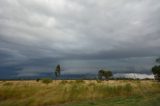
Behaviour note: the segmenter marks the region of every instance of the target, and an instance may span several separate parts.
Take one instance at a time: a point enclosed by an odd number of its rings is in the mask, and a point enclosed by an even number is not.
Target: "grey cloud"
[[[46,62],[54,62],[54,64],[64,61],[74,60],[78,61],[83,60],[80,64],[86,61],[92,60],[93,61],[99,60],[106,61],[114,59],[116,61],[119,61],[119,59],[128,59],[132,62],[131,58],[139,57],[143,60],[147,57],[153,58],[149,61],[151,61],[159,55],[160,51],[160,28],[160,17],[159,13],[160,9],[160,5],[159,0],[121,0],[117,1],[113,0],[75,0],[56,0],[52,1],[38,0],[0,0],[0,48],[1,66],[5,66],[18,65],[24,68],[22,69],[26,71],[25,67],[30,70],[34,63],[39,68],[38,64],[43,64],[41,68],[47,68],[52,66],[45,65],[45,60],[49,60]],[[127,67],[128,63],[124,66],[118,66],[124,69],[128,70],[130,69],[122,67]],[[144,68],[142,67],[137,70],[149,70],[149,68]],[[92,71],[92,68],[86,68],[88,72]],[[145,61],[142,65],[148,64]],[[118,64],[117,62],[113,62],[112,64]],[[138,59],[134,61],[140,61]],[[85,67],[82,64],[81,67]],[[99,64],[98,62],[94,65]],[[76,70],[75,68],[71,70]],[[152,63],[149,64],[153,65]]]

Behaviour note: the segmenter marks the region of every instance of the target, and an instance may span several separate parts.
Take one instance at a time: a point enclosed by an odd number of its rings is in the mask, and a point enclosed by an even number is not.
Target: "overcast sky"
[[[130,72],[149,73],[151,67],[155,64],[154,59],[160,55],[160,0],[0,0],[0,77],[7,76],[9,77],[14,76],[29,76],[36,75],[43,72],[49,72],[54,71],[54,69],[57,64],[61,64],[63,70],[63,74],[74,74],[97,73],[98,70],[102,68],[109,69],[115,72],[123,73],[126,72]]]

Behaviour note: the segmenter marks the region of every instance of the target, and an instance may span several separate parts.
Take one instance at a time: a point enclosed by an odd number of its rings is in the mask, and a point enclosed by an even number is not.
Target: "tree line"
[[[159,64],[154,66],[153,66],[151,70],[154,76],[155,80],[156,80],[160,81],[160,57],[155,60],[156,62],[157,63]],[[99,69],[97,76],[99,80],[102,80],[104,78],[107,80],[111,77],[113,76],[112,71],[106,70],[101,69],[100,71]],[[61,73],[61,66],[59,65],[57,65],[55,69],[55,75],[56,79],[60,79]]]

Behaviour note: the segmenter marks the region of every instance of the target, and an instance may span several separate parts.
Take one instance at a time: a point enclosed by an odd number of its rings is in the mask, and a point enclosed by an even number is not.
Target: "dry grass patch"
[[[119,97],[119,96],[124,97],[135,95],[145,96],[146,92],[148,95],[149,93],[154,94],[160,93],[160,84],[156,82],[152,81],[121,81],[104,81],[98,82],[95,80],[77,80],[79,81],[71,80],[56,80],[58,81],[53,81],[47,85],[41,82],[31,81],[11,81],[1,82],[0,85],[0,106],[8,106],[9,104],[13,106],[42,106],[58,104],[62,104],[63,103],[76,101],[89,100],[93,100],[102,98]]]

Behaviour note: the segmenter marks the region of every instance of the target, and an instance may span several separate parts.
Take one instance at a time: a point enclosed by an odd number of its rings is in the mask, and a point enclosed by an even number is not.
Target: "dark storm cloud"
[[[17,71],[22,74],[23,73],[38,73],[33,70],[44,70],[42,69],[50,70],[52,66],[54,66],[59,63],[64,63],[64,67],[70,67],[65,65],[68,60],[73,61],[71,60],[77,61],[82,60],[76,64],[81,64],[80,67],[84,67],[85,61],[94,61],[101,60],[100,64],[109,64],[113,67],[110,68],[118,67],[115,65],[119,65],[119,59],[132,61],[132,59],[137,57],[142,59],[143,61],[142,67],[137,69],[142,70],[150,70],[145,65],[151,66],[154,58],[159,55],[160,51],[160,13],[160,0],[117,0],[119,1],[111,0],[56,0],[52,1],[46,0],[0,0],[0,55],[1,59],[0,62],[0,66],[17,66],[22,67],[23,71]],[[125,67],[133,67],[130,63],[125,63],[124,67],[121,65],[117,68],[122,68],[125,73]],[[86,69],[89,72],[99,69],[94,67],[94,69],[86,67]],[[68,70],[76,70],[76,68],[65,68]],[[141,60],[138,59],[131,63],[133,64]],[[111,65],[108,60],[115,60]],[[149,61],[148,60],[150,58],[150,65],[145,60]],[[87,64],[89,66],[91,66],[92,62]],[[126,68],[126,70],[130,71],[129,68]],[[99,64],[98,62],[93,65]],[[74,73],[81,72],[78,71]],[[100,67],[101,65],[96,66]]]

